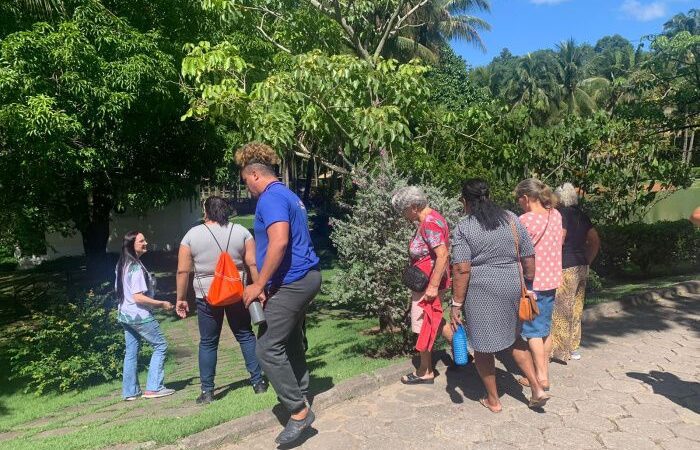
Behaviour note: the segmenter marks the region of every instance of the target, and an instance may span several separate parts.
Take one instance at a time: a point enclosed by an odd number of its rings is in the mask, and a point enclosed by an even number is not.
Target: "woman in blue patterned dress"
[[[514,214],[501,208],[489,199],[489,186],[485,181],[477,179],[465,180],[462,191],[462,200],[466,214],[455,230],[452,241],[453,283],[453,303],[450,310],[453,328],[461,323],[463,313],[470,344],[474,351],[476,367],[488,395],[479,402],[496,414],[502,410],[496,383],[494,354],[499,351],[510,350],[516,363],[530,382],[531,394],[530,407],[542,408],[549,398],[537,380],[532,359],[526,343],[519,337],[518,305],[521,291],[519,267],[521,263],[525,279],[532,279],[535,271],[534,250],[527,232]],[[518,238],[520,251],[516,256],[516,233]]]

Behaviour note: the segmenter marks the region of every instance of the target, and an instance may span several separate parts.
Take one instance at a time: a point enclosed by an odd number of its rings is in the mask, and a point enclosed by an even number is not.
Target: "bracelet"
[[[451,307],[462,307],[463,305],[463,303],[460,303],[452,302]]]

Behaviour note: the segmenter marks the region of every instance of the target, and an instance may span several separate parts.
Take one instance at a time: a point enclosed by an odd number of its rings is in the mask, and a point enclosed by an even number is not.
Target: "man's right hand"
[[[178,300],[176,303],[176,312],[179,317],[185,319],[189,310],[189,306],[187,301],[185,300]]]

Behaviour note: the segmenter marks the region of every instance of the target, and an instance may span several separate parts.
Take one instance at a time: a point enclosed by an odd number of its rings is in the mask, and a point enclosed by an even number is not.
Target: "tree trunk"
[[[310,198],[311,187],[312,185],[312,180],[314,173],[314,169],[315,161],[312,156],[307,162],[306,172],[306,176],[304,188],[303,201],[307,205]]]
[[[688,161],[687,156],[688,153],[689,135],[687,127],[684,131],[683,138],[682,159],[683,163]]]
[[[108,263],[106,251],[110,230],[110,215],[113,205],[112,197],[109,193],[101,192],[97,186],[88,196],[87,201],[86,215],[80,228],[86,260],[86,266],[88,274],[91,278],[107,279],[111,276],[111,272]]]
[[[686,160],[687,165],[692,163],[693,156],[694,140],[695,134],[695,130],[692,130],[691,133],[690,142],[688,148]]]
[[[394,325],[394,321],[391,315],[391,312],[389,308],[385,306],[386,307],[381,307],[378,311],[379,327],[381,332],[391,331],[395,328]]]

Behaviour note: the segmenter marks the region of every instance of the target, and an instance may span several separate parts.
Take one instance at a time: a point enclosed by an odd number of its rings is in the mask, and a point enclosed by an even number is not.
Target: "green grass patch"
[[[196,406],[194,400],[199,393],[197,359],[198,341],[196,317],[180,320],[162,317],[161,325],[169,341],[171,354],[166,364],[166,384],[180,389],[176,395],[158,400],[140,400],[127,403],[121,401],[121,381],[116,381],[65,394],[47,394],[39,397],[23,392],[21,386],[9,384],[3,379],[4,388],[0,389],[0,432],[19,432],[15,438],[0,442],[0,449],[78,449],[106,447],[118,444],[155,441],[159,444],[166,444],[233,419],[271,408],[278,403],[273,388],[263,395],[255,395],[249,385],[240,350],[230,344],[234,340],[225,324],[217,369],[217,387],[224,389],[218,400],[205,407]],[[370,358],[364,355],[365,346],[375,346],[377,337],[363,332],[377,325],[375,320],[358,318],[350,312],[328,309],[326,296],[321,295],[314,303],[307,320],[307,334],[310,346],[306,356],[311,370],[311,391],[316,394],[328,390],[341,381],[391,364],[394,360]],[[322,271],[327,284],[334,268]],[[146,374],[141,372],[140,379],[144,388]]]
[[[619,281],[605,282],[606,286],[599,291],[592,294],[587,295],[586,302],[587,306],[610,301],[618,300],[625,296],[644,292],[650,290],[669,287],[678,283],[700,279],[700,273],[662,277],[636,281]]]

